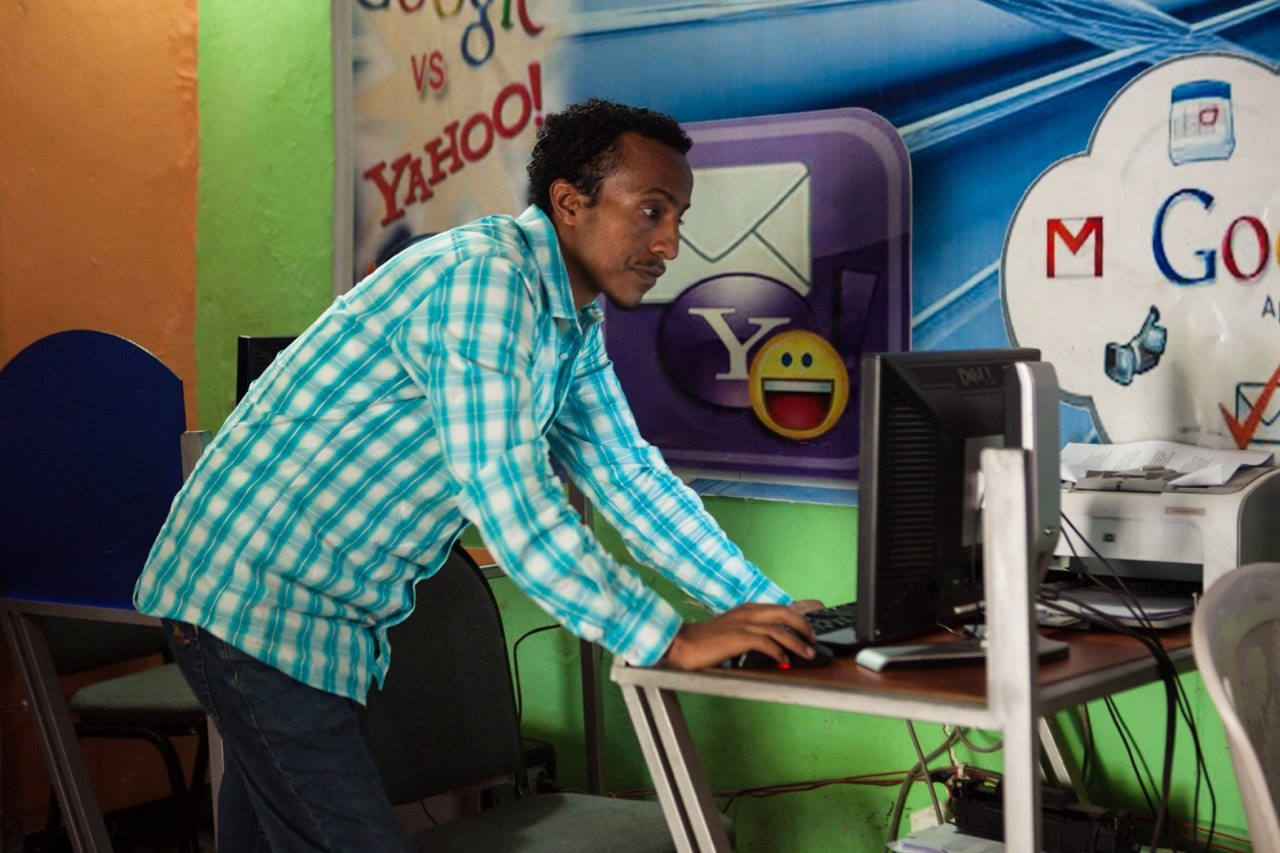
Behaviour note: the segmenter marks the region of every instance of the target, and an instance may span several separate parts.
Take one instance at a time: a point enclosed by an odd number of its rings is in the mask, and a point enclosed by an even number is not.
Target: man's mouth
[[[655,281],[665,273],[665,264],[657,263],[659,264],[649,264],[637,266],[636,270],[641,276]]]

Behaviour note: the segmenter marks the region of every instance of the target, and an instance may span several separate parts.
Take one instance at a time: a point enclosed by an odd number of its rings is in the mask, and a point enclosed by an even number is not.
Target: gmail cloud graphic
[[[1087,150],[1048,168],[1025,193],[1008,229],[1002,260],[1001,285],[1008,336],[1017,345],[1038,347],[1056,369],[1066,402],[1090,410],[1099,436],[1106,442],[1161,438],[1212,447],[1264,447],[1280,443],[1280,148],[1280,77],[1274,69],[1242,56],[1204,52],[1168,60],[1137,76],[1118,93],[1097,121]]]

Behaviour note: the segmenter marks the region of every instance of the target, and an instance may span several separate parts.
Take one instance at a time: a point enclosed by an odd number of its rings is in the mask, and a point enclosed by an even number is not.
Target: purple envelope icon
[[[661,449],[671,466],[729,480],[759,476],[808,482],[856,480],[858,469],[858,401],[861,353],[908,349],[910,330],[910,163],[900,136],[881,116],[859,108],[686,124],[694,145],[688,156],[695,178],[692,209],[685,214],[679,256],[667,264],[667,272],[634,312],[606,306],[606,344],[643,436]]]

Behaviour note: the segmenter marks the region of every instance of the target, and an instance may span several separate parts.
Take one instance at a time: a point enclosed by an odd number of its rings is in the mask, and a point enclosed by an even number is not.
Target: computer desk
[[[1039,738],[1043,717],[1156,679],[1157,667],[1141,643],[1125,636],[1098,632],[1055,631],[1050,636],[1070,642],[1068,658],[1040,666],[1031,650],[1035,624],[1025,525],[999,522],[1028,517],[1023,487],[1026,456],[1021,450],[995,449],[983,451],[982,463],[987,485],[984,519],[984,564],[986,575],[989,655],[983,678],[976,678],[973,666],[873,672],[845,659],[825,668],[751,671],[718,669],[687,672],[665,667],[631,667],[616,658],[610,676],[620,687],[678,851],[730,850],[677,695],[686,692],[1003,731],[1004,742],[1005,844],[1010,851],[1040,850]],[[1193,667],[1188,628],[1161,637],[1179,672]]]

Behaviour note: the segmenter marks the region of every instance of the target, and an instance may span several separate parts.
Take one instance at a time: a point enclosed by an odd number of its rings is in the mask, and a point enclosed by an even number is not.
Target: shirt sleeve
[[[642,665],[656,664],[669,646],[682,622],[672,606],[646,585],[636,573],[611,557],[577,518],[550,466],[549,446],[533,415],[535,347],[539,345],[535,303],[515,264],[500,257],[480,257],[463,262],[433,282],[424,301],[393,335],[392,348],[427,398],[441,447],[427,449],[426,458],[441,458],[457,504],[514,583],[569,630],[606,648],[628,661]]]
[[[640,561],[654,567],[694,597],[721,611],[749,602],[788,603],[793,599],[749,562],[702,505],[700,498],[671,472],[660,452],[642,438],[605,350],[599,325],[595,327],[580,359],[577,376],[550,436],[553,449],[592,503],[619,532],[631,553]]]

